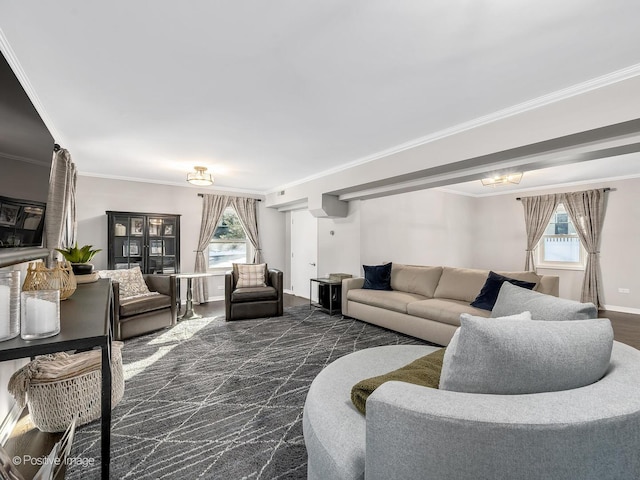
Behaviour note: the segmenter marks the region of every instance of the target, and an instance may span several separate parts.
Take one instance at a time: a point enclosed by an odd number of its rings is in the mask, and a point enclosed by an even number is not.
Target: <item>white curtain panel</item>
[[[257,200],[252,198],[242,197],[231,197],[230,205],[234,208],[249,239],[254,249],[253,263],[258,264],[262,262],[262,257],[257,220]]]
[[[563,195],[562,202],[570,216],[579,237],[588,254],[581,296],[581,302],[590,302],[599,307],[603,307],[604,302],[601,287],[602,283],[600,267],[599,252],[605,209],[605,189],[595,189],[579,192],[567,193]]]
[[[524,197],[521,199],[524,210],[525,222],[527,239],[525,267],[525,271],[535,271],[535,265],[533,251],[544,233],[551,217],[561,200],[561,194],[546,195],[529,197]]]
[[[228,196],[204,194],[202,208],[201,225],[196,255],[194,272],[199,273],[205,273],[207,270],[207,263],[204,253],[217,226],[223,213],[230,201]],[[208,286],[206,278],[194,278],[193,282],[194,298],[196,302],[200,303],[208,301]]]
[[[59,149],[58,151],[54,151],[50,179],[45,224],[44,246],[52,250],[51,257],[52,261],[59,258],[59,253],[52,249],[59,248],[65,248],[73,245],[76,240],[77,228],[76,205],[76,187],[77,175],[76,168],[67,149]]]

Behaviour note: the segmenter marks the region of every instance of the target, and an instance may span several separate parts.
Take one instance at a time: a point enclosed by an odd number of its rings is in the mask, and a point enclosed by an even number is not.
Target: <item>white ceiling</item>
[[[440,188],[448,192],[478,197],[536,190],[550,185],[559,186],[590,183],[595,180],[612,179],[635,178],[640,177],[640,154],[634,153],[615,157],[581,162],[577,164],[572,164],[553,167],[524,172],[521,182],[516,185],[508,184],[491,187],[483,186],[480,180],[476,180],[447,186]]]
[[[216,187],[262,192],[370,157],[394,147],[492,113],[640,63],[640,2],[629,0],[528,0],[384,0],[256,0],[234,1],[192,0],[183,3],[174,0],[90,2],[79,0],[0,2],[0,48],[9,56],[56,140],[71,152],[81,174],[147,180],[180,185],[194,165],[205,165],[216,175]],[[612,163],[602,160],[605,176],[617,176]],[[587,170],[566,167],[561,175],[566,176]],[[603,175],[603,170],[595,167],[591,175]]]

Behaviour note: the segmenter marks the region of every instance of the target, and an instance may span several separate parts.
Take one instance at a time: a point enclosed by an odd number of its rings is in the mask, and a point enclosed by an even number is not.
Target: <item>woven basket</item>
[[[53,268],[49,269],[41,262],[33,262],[29,263],[22,289],[23,291],[42,290],[60,290],[60,300],[64,300],[71,296],[75,291],[77,287],[75,275],[73,274],[71,264],[65,261],[64,263],[57,262]]]
[[[9,384],[9,389],[19,404],[24,402],[24,395],[22,391],[26,392],[27,403],[32,421],[42,432],[64,432],[77,414],[77,425],[86,424],[101,417],[101,349],[92,351],[71,355],[64,353],[38,357],[13,375]],[[111,354],[112,362],[112,408],[122,399],[124,392],[124,380],[121,350],[123,346],[122,342],[113,342]],[[91,365],[80,374],[61,380],[50,378],[51,374],[42,374],[43,370],[51,370],[56,368],[56,361],[60,366],[73,360],[74,355],[82,355],[83,364]]]

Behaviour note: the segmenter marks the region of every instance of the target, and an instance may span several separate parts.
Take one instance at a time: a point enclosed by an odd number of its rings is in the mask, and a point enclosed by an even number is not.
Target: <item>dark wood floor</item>
[[[614,330],[614,336],[617,341],[630,345],[640,350],[640,315],[629,314],[610,311],[599,311],[599,317],[610,319]],[[224,315],[224,301],[216,301],[196,306],[196,311],[202,315],[211,316]],[[284,307],[300,305],[308,305],[308,299],[287,294],[284,294]]]
[[[609,311],[599,311],[599,317],[610,319],[614,330],[614,338],[618,341],[632,346],[635,348],[640,350],[640,315],[638,315]]]

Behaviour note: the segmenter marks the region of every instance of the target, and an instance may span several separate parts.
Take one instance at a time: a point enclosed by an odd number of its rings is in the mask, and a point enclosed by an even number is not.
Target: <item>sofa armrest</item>
[[[551,275],[541,275],[539,283],[535,290],[542,293],[559,297],[559,277]]]
[[[278,304],[278,315],[283,315],[283,272],[277,269],[269,269],[269,279],[270,285],[276,289],[278,297],[277,296]]]
[[[115,339],[121,338],[120,335],[120,295],[119,282],[111,280],[112,291],[113,297],[113,324],[114,330],[113,334]]]
[[[148,274],[143,274],[143,277],[150,291],[160,293],[169,296],[171,300],[171,311],[172,325],[177,324],[177,315],[178,311],[177,298],[177,283],[176,275]]]
[[[347,296],[349,289],[360,289],[364,284],[364,278],[360,277],[354,278],[347,278],[342,280],[342,314],[348,317],[348,310],[347,303],[348,305]]]
[[[175,286],[176,282],[175,275],[147,274],[143,274],[143,277],[150,291],[157,292],[162,294],[171,296],[173,292],[175,292],[176,287]]]
[[[283,272],[279,270],[275,269],[269,269],[269,285],[273,287],[277,290],[279,294],[279,299],[282,295],[283,287]]]
[[[234,271],[230,270],[225,272],[225,320],[229,321],[231,317],[231,295],[233,291],[233,272]]]

